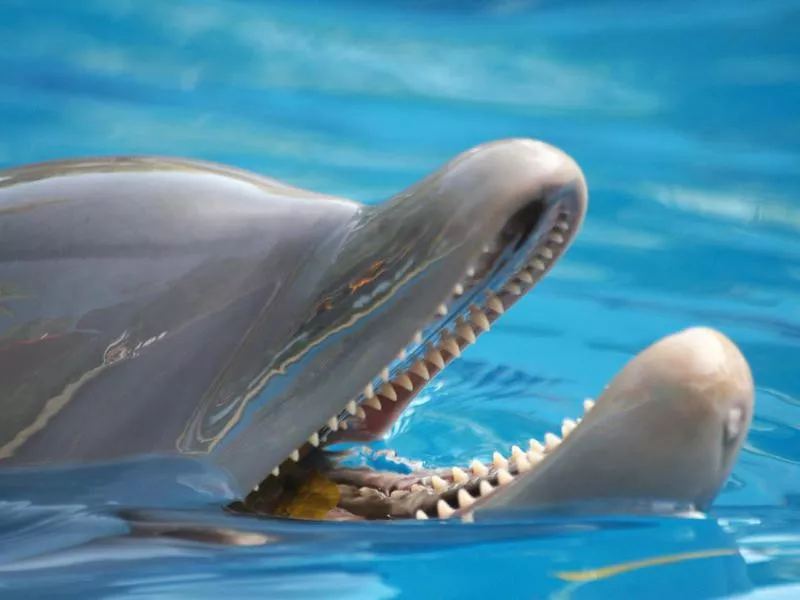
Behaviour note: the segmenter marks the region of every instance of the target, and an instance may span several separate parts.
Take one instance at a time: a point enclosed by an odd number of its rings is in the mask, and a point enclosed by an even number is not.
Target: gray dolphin
[[[33,164],[0,172],[0,469],[10,472],[112,462],[146,456],[200,462],[227,474],[236,511],[304,517],[302,497],[323,497],[323,512],[314,518],[426,518],[609,498],[676,500],[706,508],[729,473],[748,428],[753,408],[753,384],[747,364],[732,342],[710,329],[693,329],[657,343],[625,367],[581,423],[566,421],[562,438],[552,434],[488,465],[403,476],[343,467],[324,448],[336,442],[373,439],[387,429],[418,392],[549,271],[579,231],[587,206],[587,186],[578,165],[563,152],[542,142],[518,139],[490,143],[467,151],[415,185],[376,207],[318,194],[229,167],[196,161],[151,157],[96,158]]]

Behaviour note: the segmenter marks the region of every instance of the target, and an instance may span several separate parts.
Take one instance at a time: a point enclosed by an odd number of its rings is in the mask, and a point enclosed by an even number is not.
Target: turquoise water
[[[751,363],[758,387],[756,418],[743,455],[709,518],[541,516],[467,526],[456,523],[312,524],[230,519],[194,501],[193,518],[250,534],[251,546],[225,546],[126,536],[127,528],[87,497],[53,498],[42,481],[0,483],[0,597],[150,597],[524,598],[707,597],[796,598],[800,592],[800,162],[800,3],[787,1],[674,2],[477,0],[306,2],[159,0],[3,0],[0,24],[0,165],[93,154],[147,153],[181,155],[231,163],[308,187],[373,203],[386,198],[473,144],[504,137],[533,136],[562,147],[583,166],[591,189],[589,217],[578,241],[549,277],[426,391],[380,445],[433,466],[464,464],[555,428],[565,415],[577,415],[583,398],[595,395],[630,356],[661,336],[693,324],[715,325],[736,340]],[[147,485],[137,497],[118,497],[122,508],[147,505]]]

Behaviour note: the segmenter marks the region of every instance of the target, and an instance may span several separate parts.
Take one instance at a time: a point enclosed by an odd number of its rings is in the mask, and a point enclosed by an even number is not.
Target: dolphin
[[[510,138],[471,148],[398,195],[373,206],[305,190],[229,166],[168,157],[103,157],[48,162],[0,170],[0,472],[26,472],[85,465],[104,465],[139,457],[206,465],[226,475],[232,498],[226,509],[237,513],[319,519],[473,518],[477,515],[594,500],[669,500],[706,510],[727,478],[747,434],[753,411],[753,380],[746,360],[731,340],[710,328],[694,327],[658,341],[623,368],[581,419],[565,419],[562,429],[482,464],[403,474],[345,466],[331,447],[379,438],[422,389],[550,271],[578,234],[588,206],[587,182],[576,162],[562,151],[541,141]],[[162,480],[160,486],[180,485],[180,476]]]

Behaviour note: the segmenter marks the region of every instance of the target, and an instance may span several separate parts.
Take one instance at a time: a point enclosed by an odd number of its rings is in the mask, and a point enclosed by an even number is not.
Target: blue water
[[[455,598],[704,598],[738,594],[748,598],[797,598],[800,593],[800,91],[800,3],[787,0],[634,2],[626,0],[444,0],[377,2],[264,2],[240,0],[2,0],[0,9],[0,166],[90,154],[151,153],[197,157],[231,163],[322,191],[374,203],[400,190],[465,148],[494,138],[530,136],[561,146],[583,166],[592,192],[589,216],[580,238],[548,278],[434,383],[380,445],[434,467],[462,463],[556,428],[564,415],[577,415],[583,398],[595,395],[627,359],[657,338],[695,323],[716,326],[737,341],[752,365],[758,388],[756,417],[746,447],[710,518],[543,516],[491,523],[312,524],[233,519],[195,502],[191,518],[233,530],[250,545],[234,546],[126,536],[127,528],[89,498],[51,497],[43,480],[2,488],[0,507],[0,597]],[[143,507],[148,497],[146,484],[137,497],[118,497],[119,506]]]

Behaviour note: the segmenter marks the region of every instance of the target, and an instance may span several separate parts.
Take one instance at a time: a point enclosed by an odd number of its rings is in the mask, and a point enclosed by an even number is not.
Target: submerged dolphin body
[[[0,468],[9,470],[101,463],[143,456],[186,458],[225,471],[240,510],[272,514],[315,476],[337,483],[334,516],[370,518],[431,517],[606,498],[675,500],[706,508],[730,472],[753,415],[753,383],[746,361],[728,338],[708,329],[692,329],[661,341],[630,362],[580,424],[565,425],[566,442],[555,436],[473,469],[402,476],[337,467],[320,449],[331,442],[372,439],[387,429],[423,386],[541,279],[567,248],[583,223],[588,191],[580,169],[568,156],[544,142],[505,139],[465,152],[419,183],[376,207],[294,188],[257,175],[214,164],[166,158],[102,158],[45,163],[0,171]]]

